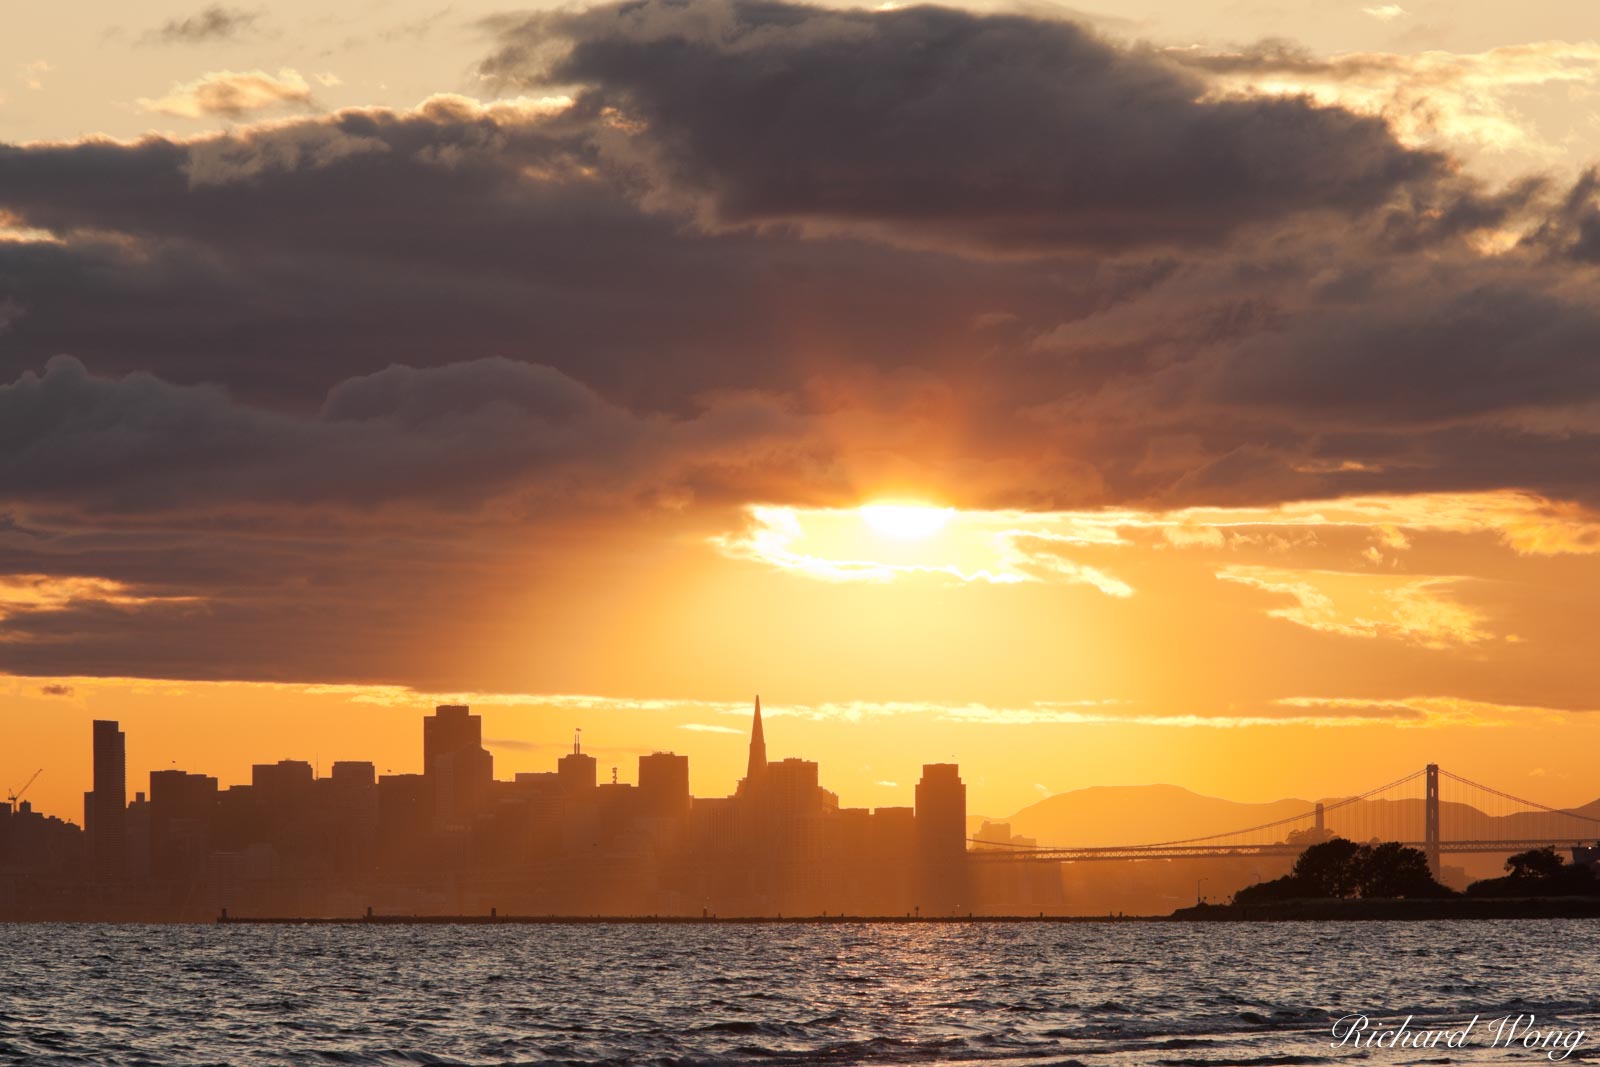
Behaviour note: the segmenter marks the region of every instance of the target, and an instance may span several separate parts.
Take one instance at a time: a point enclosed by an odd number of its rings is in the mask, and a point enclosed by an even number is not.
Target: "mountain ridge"
[[[1171,783],[1140,785],[1100,785],[1054,794],[1019,810],[1007,818],[968,816],[969,834],[975,836],[984,822],[1009,823],[1012,835],[1034,838],[1041,845],[1101,846],[1158,843],[1219,834],[1309,814],[1318,802],[1331,806],[1350,797],[1288,798],[1262,802],[1245,802],[1207,795]],[[1419,821],[1423,801],[1419,796],[1363,801],[1327,813],[1328,828],[1335,832],[1354,833],[1352,822],[1368,830],[1384,819]],[[1447,832],[1454,822],[1463,837],[1493,832],[1497,836],[1513,836],[1517,824],[1542,817],[1529,812],[1496,815],[1463,803],[1445,799],[1441,816]],[[1600,803],[1599,799],[1567,810],[1597,820],[1593,835],[1600,839]]]

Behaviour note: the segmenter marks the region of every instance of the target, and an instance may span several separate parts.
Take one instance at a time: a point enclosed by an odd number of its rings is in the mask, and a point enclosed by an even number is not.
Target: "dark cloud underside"
[[[206,137],[0,145],[0,395],[0,574],[102,577],[133,599],[11,613],[0,668],[65,673],[178,672],[174,677],[383,677],[385,640],[425,656],[428,613],[450,604],[449,582],[493,590],[470,561],[483,541],[543,544],[571,525],[719,513],[745,502],[851,503],[881,484],[932,485],[958,504],[1024,508],[1255,503],[1363,492],[1519,488],[1592,507],[1600,503],[1600,229],[1595,178],[1555,191],[1538,179],[1486,191],[1442,156],[1405,147],[1381,120],[1299,100],[1208,95],[1206,64],[1112,44],[1069,21],[921,7],[870,13],[771,3],[647,2],[496,21],[485,73],[530,95],[573,93],[573,105],[438,97],[412,110],[360,109],[246,126]],[[1503,255],[1484,256],[1476,239],[1505,227],[1528,235]],[[289,661],[260,661],[297,631],[306,637]]]

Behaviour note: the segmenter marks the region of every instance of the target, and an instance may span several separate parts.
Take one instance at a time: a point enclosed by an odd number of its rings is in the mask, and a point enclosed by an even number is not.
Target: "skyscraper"
[[[117,878],[123,874],[126,857],[126,767],[125,736],[116,721],[96,720],[93,724],[93,787],[86,815],[92,824],[91,852],[96,873],[100,878]]]
[[[481,745],[481,716],[472,715],[468,705],[437,705],[433,715],[424,717],[424,762],[425,774],[440,757],[458,752],[479,749]]]
[[[671,753],[656,752],[638,757],[638,785],[640,814],[648,818],[686,819],[689,811],[690,799],[688,757]]]
[[[151,870],[158,879],[192,877],[202,869],[211,846],[217,813],[219,786],[217,778],[175,769],[151,771],[149,806]]]
[[[573,751],[558,760],[558,774],[563,790],[569,794],[583,794],[594,789],[597,784],[597,763],[593,756],[582,753],[579,736],[575,733]]]
[[[923,766],[923,774],[915,790],[915,812],[920,904],[924,915],[948,915],[963,907],[971,907],[966,875],[966,789],[956,764],[931,764]]]
[[[435,803],[435,817],[444,825],[457,825],[467,822],[484,808],[493,777],[493,757],[482,746],[481,717],[470,713],[467,705],[438,705],[434,715],[424,718],[424,773],[430,782]]]
[[[764,777],[767,766],[767,757],[761,713],[760,699],[758,694],[755,699],[752,729],[749,745],[746,776],[739,786],[740,793],[755,789]]]

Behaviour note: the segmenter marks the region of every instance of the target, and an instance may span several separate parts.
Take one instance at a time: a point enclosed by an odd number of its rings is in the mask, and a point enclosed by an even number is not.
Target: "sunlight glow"
[[[870,504],[859,508],[863,521],[878,535],[897,540],[921,540],[934,536],[947,525],[954,513],[953,508],[940,508],[917,504]]]

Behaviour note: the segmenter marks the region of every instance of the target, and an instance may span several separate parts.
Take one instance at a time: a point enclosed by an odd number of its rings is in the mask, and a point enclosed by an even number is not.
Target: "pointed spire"
[[[755,704],[746,779],[751,782],[761,777],[767,766],[767,758],[761,714],[760,698],[758,694],[755,699]]]

